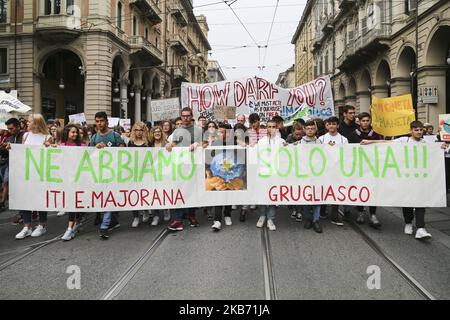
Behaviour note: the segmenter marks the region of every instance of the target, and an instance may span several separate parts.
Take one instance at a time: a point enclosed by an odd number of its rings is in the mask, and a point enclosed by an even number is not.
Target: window
[[[122,29],[122,3],[120,2],[118,2],[117,7],[117,27],[120,29]]]
[[[155,47],[158,48],[158,44],[159,46],[158,41],[159,40],[157,35],[155,35]]]
[[[8,10],[7,6],[8,2],[7,0],[0,0],[0,23],[7,23],[7,14]]]
[[[54,3],[54,14],[60,14],[61,12],[61,0],[55,0]]]
[[[148,28],[145,28],[145,38],[148,42],[149,38],[148,40],[149,36]]]
[[[137,20],[135,16],[133,16],[133,36],[136,36],[137,34]]]
[[[46,15],[50,15],[52,12],[51,8],[52,6],[52,1],[50,0],[45,0],[44,13]]]
[[[74,13],[74,0],[66,0],[66,11],[68,15],[73,15]]]
[[[7,57],[7,48],[0,48],[0,74],[4,74],[8,72],[7,65],[8,60]]]

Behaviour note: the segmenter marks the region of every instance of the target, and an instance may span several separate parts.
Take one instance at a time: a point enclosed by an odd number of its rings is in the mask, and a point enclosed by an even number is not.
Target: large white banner
[[[386,143],[363,146],[357,144],[341,145],[297,145],[274,149],[257,147],[249,148],[232,147],[198,148],[193,153],[186,148],[176,148],[170,153],[164,149],[152,148],[110,148],[100,149],[85,147],[46,148],[38,146],[12,145],[10,160],[10,209],[17,209],[58,211],[92,211],[200,207],[224,205],[256,205],[331,204],[381,206],[430,207],[446,207],[444,153],[439,144],[432,143],[419,145],[395,143]]]
[[[236,114],[243,114],[248,115],[252,113],[259,113],[262,122],[266,122],[274,116],[278,115],[286,119],[293,117],[306,119],[315,117],[326,118],[334,115],[334,107],[329,75],[316,79],[301,86],[289,89],[282,88],[262,78],[257,77],[237,80],[230,80],[213,83],[204,84],[188,83],[182,83],[181,88],[181,97],[182,107],[189,107],[193,109],[194,117],[197,119],[199,115],[204,115],[208,119],[214,120],[214,108],[217,106],[233,106],[237,107]]]

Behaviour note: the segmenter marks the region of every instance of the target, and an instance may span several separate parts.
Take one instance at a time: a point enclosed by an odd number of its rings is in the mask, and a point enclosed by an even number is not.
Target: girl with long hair
[[[22,144],[31,145],[51,146],[53,140],[46,125],[46,122],[41,114],[31,114],[28,119],[28,132],[25,133],[23,137]],[[17,239],[23,239],[28,236],[37,237],[44,235],[46,233],[47,217],[47,212],[38,212],[39,216],[39,225],[32,231],[32,211],[23,210],[19,213],[21,213],[23,217],[24,226],[22,230],[14,237]]]

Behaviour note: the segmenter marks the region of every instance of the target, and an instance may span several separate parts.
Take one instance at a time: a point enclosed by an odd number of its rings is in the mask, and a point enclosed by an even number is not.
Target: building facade
[[[151,120],[150,100],[178,96],[181,81],[207,81],[207,55],[210,48],[207,38],[208,27],[205,16],[194,17],[192,0],[112,0],[108,1],[92,0],[60,0],[8,1],[0,1],[0,90],[17,89],[19,99],[32,108],[34,112],[42,112],[46,118],[66,118],[70,114],[84,112],[89,122],[97,111],[105,111],[112,116],[130,118],[134,121]]]
[[[285,71],[279,74],[275,84],[283,88],[292,88],[296,86],[295,71],[295,65],[293,65]]]
[[[313,66],[312,43],[312,20],[311,9],[314,2],[313,0],[308,0],[304,9],[302,17],[298,25],[295,33],[292,39],[291,43],[295,45],[295,86],[298,86],[313,80],[313,72],[312,74]]]
[[[417,1],[411,0],[402,2],[391,0],[341,0],[325,2],[314,1],[311,10],[313,25],[313,77],[328,74],[332,76],[336,112],[341,112],[344,104],[355,105],[358,111],[370,111],[371,95],[382,98],[412,93],[418,120],[432,123],[437,127],[439,114],[450,113],[450,2],[440,0],[418,1],[419,14],[416,19],[416,11]],[[436,88],[438,99],[437,103],[422,103],[421,94],[425,86]]]
[[[219,62],[215,60],[209,60],[208,63],[208,82],[212,83],[213,82],[217,82],[226,80],[226,77],[223,71],[220,66]]]

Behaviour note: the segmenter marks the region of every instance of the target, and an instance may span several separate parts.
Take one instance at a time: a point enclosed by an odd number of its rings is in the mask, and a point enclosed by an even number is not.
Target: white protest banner
[[[73,147],[45,148],[40,146],[12,145],[10,167],[10,196],[10,210],[71,211],[139,210],[169,208],[203,207],[225,205],[271,205],[332,204],[373,206],[446,207],[444,152],[437,143],[412,144],[396,143],[385,143],[362,146],[358,144],[339,145],[298,145],[272,149],[255,147],[249,148],[231,147],[197,148],[193,153],[187,148],[176,148],[170,153],[163,148],[113,148]]]
[[[293,117],[299,112],[302,112],[302,118],[311,118],[315,117],[326,118],[334,115],[334,107],[329,75],[314,80],[298,87],[289,89],[282,88],[264,79],[258,77],[236,80],[230,80],[212,83],[203,84],[191,83],[182,83],[181,88],[181,97],[182,107],[189,107],[193,109],[194,117],[196,119],[201,115],[205,116],[208,120],[214,120],[214,110],[216,106],[236,106],[236,114],[241,114],[248,115],[252,113],[258,113],[262,122],[266,122],[274,116],[278,115],[286,119]]]
[[[157,122],[155,121],[160,121],[174,119],[180,116],[180,105],[179,98],[173,98],[169,99],[153,100],[151,102],[152,117],[152,121]]]
[[[87,123],[86,118],[84,113],[77,113],[79,114],[75,114],[69,115],[69,122],[77,124],[84,125]]]

